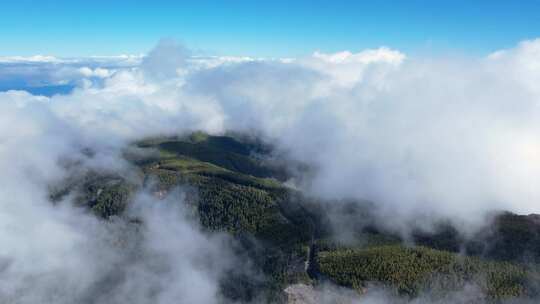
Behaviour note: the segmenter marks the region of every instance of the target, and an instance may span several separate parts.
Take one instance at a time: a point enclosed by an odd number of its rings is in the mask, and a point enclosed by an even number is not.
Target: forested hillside
[[[231,272],[222,284],[223,293],[232,300],[246,302],[263,297],[278,302],[285,301],[283,290],[289,285],[300,282],[314,285],[329,282],[363,293],[372,284],[381,284],[406,297],[414,297],[427,291],[443,294],[461,288],[467,284],[475,284],[492,300],[534,297],[538,291],[534,283],[540,279],[535,265],[540,261],[540,222],[536,216],[522,216],[506,213],[495,216],[491,226],[468,238],[464,237],[452,225],[443,223],[433,231],[415,231],[408,240],[385,230],[370,216],[368,202],[325,202],[309,198],[297,190],[284,186],[290,172],[282,163],[272,162],[268,156],[272,151],[271,147],[249,137],[233,136],[211,136],[200,132],[180,137],[147,139],[134,143],[124,155],[138,173],[127,175],[120,172],[85,172],[50,188],[50,196],[53,203],[68,195],[73,195],[77,203],[106,221],[113,217],[126,217],[125,211],[136,191],[146,189],[158,198],[163,198],[179,186],[187,194],[185,203],[203,228],[209,231],[222,231],[232,235],[239,245],[238,251],[251,261],[259,274],[255,280],[244,273]],[[338,239],[331,218],[337,206],[349,216],[352,242],[343,242]]]

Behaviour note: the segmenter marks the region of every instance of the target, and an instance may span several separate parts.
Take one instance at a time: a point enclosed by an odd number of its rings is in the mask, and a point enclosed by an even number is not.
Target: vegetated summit
[[[351,289],[361,294],[378,285],[399,297],[412,298],[427,293],[436,298],[474,283],[482,291],[483,301],[493,302],[515,298],[533,298],[538,297],[540,276],[536,266],[540,261],[540,217],[501,213],[496,215],[490,228],[465,238],[451,224],[441,223],[435,231],[427,232],[418,230],[407,240],[382,228],[370,214],[372,203],[359,201],[327,202],[311,198],[286,185],[292,167],[301,170],[307,170],[304,165],[278,161],[271,157],[272,147],[252,137],[239,135],[215,136],[196,132],[185,136],[144,139],[135,143],[125,152],[125,158],[136,168],[137,174],[128,176],[121,172],[106,172],[86,171],[50,189],[51,201],[55,202],[69,194],[74,195],[76,203],[106,221],[112,218],[122,218],[138,226],[139,220],[131,218],[125,213],[138,189],[148,189],[158,200],[167,197],[174,189],[181,187],[186,194],[182,202],[205,230],[227,232],[237,241],[236,251],[251,261],[256,272],[260,274],[255,280],[248,273],[229,271],[221,283],[221,291],[230,301],[249,302],[258,299],[275,302],[286,302],[296,295],[290,293],[291,286],[318,286],[328,283]],[[339,242],[331,216],[339,215],[347,221],[353,241]]]

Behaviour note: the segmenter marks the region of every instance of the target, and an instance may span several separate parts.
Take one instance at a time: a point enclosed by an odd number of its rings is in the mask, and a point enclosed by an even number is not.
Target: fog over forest
[[[440,221],[452,223],[461,235],[469,236],[491,224],[493,212],[506,211],[521,214],[539,213],[540,179],[540,39],[523,41],[512,48],[496,51],[487,56],[410,56],[400,50],[384,47],[356,52],[315,53],[301,58],[271,58],[204,56],[173,40],[161,40],[147,55],[85,58],[29,57],[0,57],[0,259],[0,303],[171,303],[181,298],[183,303],[223,303],[229,301],[220,289],[221,280],[233,270],[258,282],[264,275],[241,253],[239,241],[225,232],[205,229],[184,202],[190,200],[191,185],[179,185],[162,197],[156,197],[150,184],[138,186],[126,212],[128,219],[115,216],[103,221],[74,203],[78,197],[72,192],[52,202],[50,191],[91,171],[117,175],[137,185],[137,167],[125,157],[126,153],[148,153],[130,149],[134,142],[148,138],[184,136],[200,131],[212,135],[240,134],[272,146],[272,153],[263,157],[289,168],[286,185],[310,199],[335,204],[370,201],[378,228],[407,239],[416,228],[432,232]],[[363,295],[326,283],[316,288],[320,303],[347,301],[354,303],[433,303],[428,292],[406,300],[377,284]],[[441,303],[468,303],[480,293],[478,286],[470,285],[437,301]],[[345,221],[329,212],[338,225],[336,231],[348,234]],[[264,302],[255,296],[253,302]]]

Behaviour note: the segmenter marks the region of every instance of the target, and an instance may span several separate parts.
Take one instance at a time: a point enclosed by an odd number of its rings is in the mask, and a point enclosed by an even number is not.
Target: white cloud
[[[110,70],[103,68],[98,68],[92,69],[88,67],[82,67],[77,70],[85,77],[91,77],[106,78],[110,76],[111,76],[112,72]]]
[[[315,52],[313,55],[314,58],[323,60],[328,62],[337,64],[358,63],[368,64],[371,63],[378,63],[382,62],[398,64],[402,62],[405,58],[405,55],[401,52],[384,47],[381,48],[365,50],[358,53],[352,53],[349,51],[344,51],[331,54],[327,54],[319,52]]]
[[[352,197],[373,199],[390,212],[406,213],[411,216],[419,211],[462,218],[476,218],[487,209],[504,208],[519,212],[537,212],[534,202],[540,197],[532,182],[540,178],[536,170],[540,167],[536,153],[539,144],[535,136],[539,128],[536,110],[540,94],[534,81],[540,74],[534,63],[539,60],[538,41],[522,42],[518,47],[484,59],[408,59],[399,51],[383,48],[354,53],[346,52],[331,54],[315,53],[312,57],[288,61],[239,59],[222,61],[228,64],[211,64],[203,68],[186,57],[188,52],[173,43],[162,44],[145,59],[142,70],[127,69],[111,74],[97,69],[83,68],[86,75],[99,74],[104,77],[103,83],[76,90],[72,95],[51,97],[50,110],[92,138],[106,137],[129,138],[156,133],[199,128],[213,132],[235,129],[242,131],[257,131],[272,138],[294,157],[309,162],[320,171],[308,185],[310,191],[328,197]]]
[[[436,59],[406,58],[404,54],[387,48],[368,50],[357,53],[315,54],[311,57],[288,61],[239,59],[225,60],[226,64],[210,64],[204,67],[186,57],[187,51],[174,44],[161,45],[145,59],[142,70],[125,69],[113,74],[97,68],[81,68],[86,75],[98,74],[104,78],[102,83],[78,89],[70,95],[51,97],[50,109],[64,120],[94,138],[104,137],[129,138],[156,133],[199,128],[213,132],[235,129],[242,131],[257,131],[272,138],[294,157],[309,162],[320,170],[308,188],[319,195],[330,197],[362,197],[378,201],[382,207],[394,212],[413,214],[419,211],[461,217],[477,216],[487,209],[504,208],[519,212],[536,212],[535,202],[540,195],[530,183],[540,177],[536,172],[538,166],[536,133],[539,129],[536,110],[540,94],[534,81],[540,74],[534,63],[539,60],[537,40],[522,43],[515,48],[485,59]]]
[[[144,58],[141,66],[94,63],[32,65],[20,75],[34,75],[40,81],[76,81],[89,77],[98,77],[101,81],[88,83],[65,95],[38,97],[20,91],[0,92],[0,204],[0,243],[0,264],[10,283],[0,288],[0,297],[9,300],[25,294],[24,303],[70,303],[102,277],[101,261],[123,260],[117,251],[98,251],[106,246],[108,231],[93,219],[67,206],[53,208],[47,200],[47,185],[66,176],[56,160],[66,155],[77,156],[81,147],[92,146],[98,153],[96,163],[123,166],[118,156],[122,147],[131,140],[149,135],[177,133],[200,129],[215,133],[231,130],[257,133],[272,141],[290,157],[306,162],[316,169],[314,177],[303,179],[302,188],[311,194],[327,198],[366,198],[374,201],[389,224],[404,225],[427,214],[435,218],[452,217],[455,221],[477,223],[487,211],[497,208],[523,213],[538,212],[540,173],[540,91],[536,85],[540,79],[540,40],[532,40],[486,58],[438,59],[407,58],[398,51],[383,48],[356,53],[321,54],[293,60],[217,60],[227,64],[197,64],[184,48],[175,44],[161,45]],[[189,292],[193,303],[214,300],[214,273],[205,267],[202,272],[169,258],[171,252],[185,252],[187,261],[194,257],[191,250],[182,245],[184,240],[195,241],[213,257],[216,250],[198,231],[179,223],[170,231],[158,231],[165,236],[182,236],[168,249],[159,244],[144,244],[147,252],[165,256],[171,271],[166,276],[175,282],[191,278],[212,292],[205,294],[197,290],[165,289],[161,299],[166,303],[180,291]],[[127,271],[134,281],[126,281],[119,298],[140,291],[139,280],[158,280],[153,272],[145,278],[149,266],[142,262]],[[29,281],[37,282],[35,293],[28,293],[24,284]],[[149,227],[147,233],[157,233],[157,227]]]
[[[311,58],[306,59],[299,61],[305,65],[331,77],[330,81],[332,85],[348,88],[361,81],[366,73],[371,72],[370,81],[377,81],[377,78],[382,78],[389,69],[396,68],[405,60],[406,56],[402,53],[398,51],[384,48],[364,50],[358,53],[353,53],[346,51],[330,54],[315,52]]]
[[[0,57],[0,63],[60,63],[64,62],[63,60],[53,56],[35,55],[33,56],[26,57],[20,56],[14,56]]]
[[[126,170],[126,164],[118,157],[123,138],[106,116],[99,117],[100,107],[84,110],[83,103],[78,104],[80,111],[94,112],[95,123],[103,123],[99,133],[91,131],[97,125],[85,124],[81,118],[55,108],[62,100],[33,96],[25,92],[12,91],[0,94],[0,184],[0,243],[0,276],[4,282],[0,287],[0,302],[25,304],[42,303],[66,304],[71,303],[169,303],[180,296],[191,303],[219,303],[218,283],[221,273],[235,261],[228,249],[231,242],[222,236],[204,234],[187,216],[182,207],[183,196],[180,192],[161,202],[145,193],[139,193],[129,214],[144,221],[145,225],[136,227],[124,221],[116,220],[104,222],[85,212],[72,206],[69,200],[53,205],[49,200],[49,186],[63,180],[70,174],[58,161],[65,157],[82,161],[81,167],[103,167],[109,170]],[[85,160],[79,150],[90,145],[97,153],[92,160]]]

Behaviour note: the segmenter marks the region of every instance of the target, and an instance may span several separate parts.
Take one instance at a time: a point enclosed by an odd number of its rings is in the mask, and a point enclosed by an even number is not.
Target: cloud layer
[[[531,40],[483,58],[409,58],[399,51],[383,48],[363,51],[359,53],[315,54],[311,57],[285,60],[266,60],[247,58],[195,58],[186,49],[171,42],[160,43],[147,57],[67,61],[45,57],[1,59],[0,83],[7,88],[22,88],[12,84],[19,78],[27,86],[73,84],[72,91],[42,97],[19,90],[0,92],[0,240],[0,275],[7,283],[0,288],[0,298],[19,303],[72,303],[106,278],[107,269],[125,260],[121,251],[111,247],[117,227],[105,226],[65,204],[53,208],[48,199],[47,187],[67,174],[57,161],[66,156],[83,159],[79,149],[89,146],[96,150],[96,157],[84,166],[126,167],[119,157],[121,148],[131,140],[151,135],[176,134],[193,130],[221,133],[230,130],[256,134],[273,142],[286,157],[308,163],[315,174],[296,178],[297,185],[313,196],[337,200],[347,198],[372,200],[378,206],[380,216],[389,217],[397,227],[427,216],[478,225],[486,212],[499,208],[521,213],[538,212],[540,170],[540,40]],[[216,282],[219,271],[198,262],[193,250],[200,249],[214,259],[227,247],[200,232],[180,216],[172,219],[169,212],[151,208],[141,213],[149,223],[144,233],[165,238],[159,244],[143,239],[140,244],[144,256],[122,266],[126,277],[119,281],[112,303],[128,301],[149,291],[139,285],[142,280],[159,289],[158,303],[167,303],[179,293],[190,297],[190,303],[211,303],[218,300]],[[195,284],[205,290],[171,288],[172,283],[183,287]],[[27,293],[28,282],[34,282],[35,292]],[[183,255],[184,259],[172,259],[171,253]],[[168,278],[167,283],[159,280],[162,275]]]

